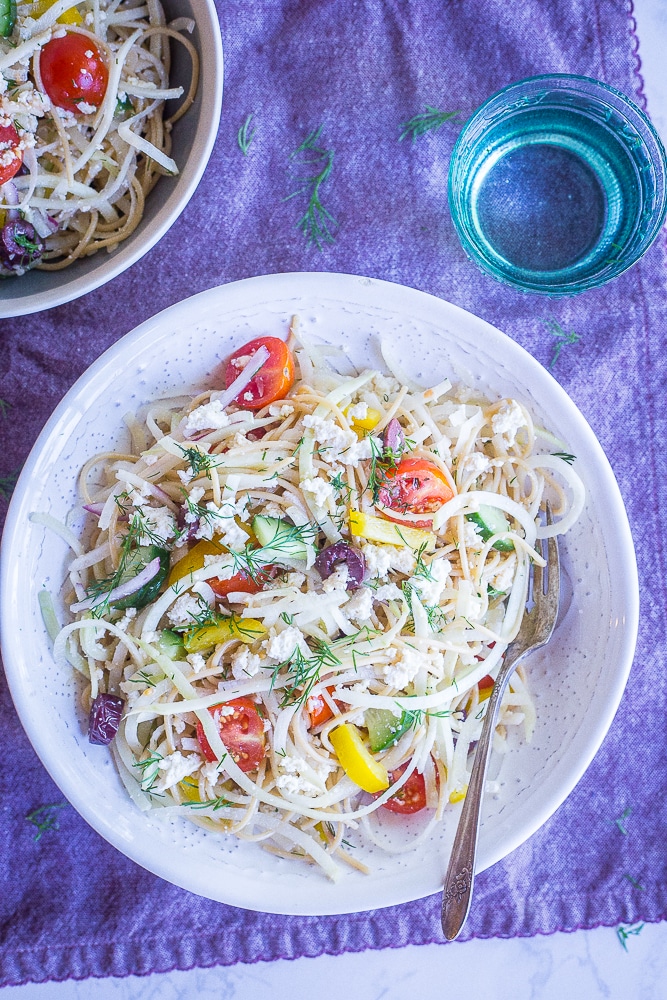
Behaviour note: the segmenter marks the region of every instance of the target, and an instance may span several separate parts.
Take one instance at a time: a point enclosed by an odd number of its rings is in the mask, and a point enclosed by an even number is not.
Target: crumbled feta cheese
[[[329,464],[340,463],[347,463],[346,452],[359,443],[355,433],[342,429],[333,419],[306,414],[303,419],[304,427],[312,429],[314,439],[318,446],[318,452],[321,458]]]
[[[202,608],[199,600],[194,597],[190,594],[185,594],[178,598],[168,611],[167,616],[171,624],[176,626],[185,625],[190,625],[201,612]]]
[[[331,769],[325,762],[312,764],[303,758],[290,755],[286,755],[280,762],[280,773],[276,779],[276,786],[288,794],[296,795],[300,794],[311,797],[324,793],[326,789],[326,779]]]
[[[331,483],[319,477],[303,479],[300,483],[300,487],[306,496],[307,501],[311,498],[316,506],[321,507],[325,506],[327,500],[334,496],[334,488]]]
[[[239,648],[232,654],[231,661],[232,675],[237,680],[242,680],[256,675],[261,667],[261,657],[253,653],[244,645]]]
[[[119,621],[115,623],[116,628],[122,632],[126,633],[128,627],[131,622],[137,615],[137,608],[129,608],[125,610],[123,617]]]
[[[475,592],[471,583],[466,580],[459,580],[458,591],[456,602],[456,615],[470,622],[480,621],[483,612],[484,602]]]
[[[480,452],[473,452],[461,460],[457,470],[459,482],[465,477],[470,477],[474,478],[488,471],[492,466],[491,460],[485,455]]]
[[[241,528],[236,523],[233,519],[228,519],[226,523],[217,528],[220,534],[222,543],[229,549],[235,551],[239,551],[244,548],[249,539],[248,534]]]
[[[359,420],[365,420],[368,415],[368,411],[369,407],[367,402],[363,401],[352,405],[347,409],[346,414],[349,421]]]
[[[269,638],[262,642],[261,647],[266,653],[270,657],[277,662],[282,662],[289,659],[299,647],[303,652],[306,645],[305,638],[300,629],[294,626],[289,626],[281,632],[270,634]]]
[[[428,576],[417,575],[409,578],[408,583],[417,590],[422,603],[431,606],[439,605],[443,591],[447,584],[451,570],[451,563],[446,559],[442,558],[433,561],[428,568]]]
[[[390,583],[381,586],[376,589],[373,594],[373,599],[380,602],[384,601],[401,599],[403,595],[402,590],[394,583]]]
[[[527,419],[522,409],[515,400],[510,400],[505,402],[491,419],[491,426],[494,434],[501,434],[505,436],[506,445],[510,447],[514,444],[518,430],[527,425]]]
[[[159,455],[148,453],[142,455],[144,461],[147,466],[151,466],[155,464],[159,459]]]
[[[498,592],[508,592],[511,588],[516,570],[516,558],[513,554],[506,559],[498,573],[491,579],[491,584]]]
[[[346,590],[349,577],[349,572],[346,564],[343,563],[323,581],[323,592],[330,593],[336,590]]]
[[[364,558],[366,570],[368,577],[381,579],[387,576],[391,568],[392,547],[377,545],[367,543],[362,545],[362,551]]]
[[[465,520],[464,525],[463,540],[466,547],[471,549],[474,551],[478,551],[482,549],[484,543],[479,533],[478,526],[472,521]]]
[[[269,412],[270,416],[284,418],[290,415],[294,412],[294,408],[292,405],[285,403],[277,402],[269,405]]]
[[[414,554],[409,548],[394,548],[391,558],[391,566],[393,570],[408,575],[413,571],[416,561]]]
[[[183,430],[186,437],[202,430],[212,430],[221,429],[229,425],[230,419],[217,398],[194,409],[187,417]]]
[[[393,649],[389,651],[393,661],[381,667],[381,672],[389,686],[397,690],[402,690],[415,679],[419,670],[424,666],[422,653],[409,648],[404,648],[400,650]]]
[[[201,653],[195,653],[187,655],[187,661],[195,674],[199,673],[206,668],[206,660]]]
[[[155,791],[160,794],[177,784],[186,777],[194,773],[201,766],[202,758],[195,754],[185,756],[178,750],[162,759],[158,764],[158,768],[161,774],[155,786]]]
[[[146,533],[139,538],[139,545],[149,545],[155,542],[155,535],[165,543],[177,534],[177,526],[173,513],[165,506],[156,508],[144,506],[143,510]]]
[[[358,622],[367,622],[372,613],[373,607],[373,594],[370,588],[366,587],[360,587],[344,605],[341,609],[346,616]]]
[[[200,770],[200,776],[204,781],[204,792],[205,796],[215,796],[215,787],[220,777],[219,765],[217,761],[211,761],[205,763]]]

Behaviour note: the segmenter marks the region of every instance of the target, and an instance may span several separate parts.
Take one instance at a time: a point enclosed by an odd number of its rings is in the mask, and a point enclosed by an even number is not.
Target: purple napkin
[[[545,321],[552,319],[579,336],[561,350],[552,371],[588,418],[614,467],[633,527],[642,584],[642,620],[636,664],[612,729],[584,778],[552,819],[522,847],[478,878],[474,903],[463,937],[518,936],[665,918],[667,907],[665,759],[665,522],[667,469],[664,394],[667,366],[664,233],[642,263],[605,288],[555,302],[518,293],[485,278],[464,258],[446,207],[446,166],[461,120],[490,94],[515,79],[544,72],[570,72],[600,78],[645,104],[631,6],[621,0],[477,0],[466,3],[455,0],[311,0],[228,0],[220,5],[226,57],[225,100],[216,150],[200,187],[182,218],[146,258],[106,287],[45,314],[1,322],[0,398],[11,406],[1,420],[0,482],[21,464],[53,407],[84,369],[120,336],[163,307],[213,285],[262,272],[326,270],[364,274],[416,286],[461,305],[497,325],[548,365],[559,343]],[[441,941],[438,896],[384,911],[340,917],[284,918],[219,905],[160,881],[108,846],[69,806],[29,813],[64,802],[24,735],[0,674],[0,855],[0,984],[127,974]],[[309,247],[296,225],[302,209],[287,171],[290,153],[321,124],[321,145],[335,152],[332,172],[320,195],[336,222],[334,243]],[[400,126],[428,104],[463,116],[412,143],[398,140]],[[256,132],[245,156],[238,147],[236,134],[251,111]]]

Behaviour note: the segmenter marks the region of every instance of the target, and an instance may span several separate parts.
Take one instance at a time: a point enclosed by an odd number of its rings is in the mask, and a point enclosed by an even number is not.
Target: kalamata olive
[[[195,519],[190,521],[186,521],[186,516],[189,512],[188,508],[184,504],[179,510],[177,516],[177,525],[181,541],[192,541],[196,538],[196,534],[200,526],[200,521],[199,517],[195,517]]]
[[[5,224],[0,231],[0,258],[5,266],[12,269],[25,268],[41,257],[44,249],[44,242],[31,224],[21,220],[16,220]]]
[[[344,563],[348,571],[347,589],[355,589],[362,583],[365,572],[365,560],[361,551],[341,541],[333,544],[319,553],[315,561],[315,566],[323,579],[328,578],[336,569],[340,563]]]
[[[383,436],[383,456],[397,462],[401,456],[405,445],[405,436],[401,425],[396,418],[392,418],[384,429]]]
[[[88,737],[90,743],[98,745],[108,745],[116,735],[120,724],[124,704],[124,700],[119,697],[105,693],[101,693],[94,700],[90,710]]]

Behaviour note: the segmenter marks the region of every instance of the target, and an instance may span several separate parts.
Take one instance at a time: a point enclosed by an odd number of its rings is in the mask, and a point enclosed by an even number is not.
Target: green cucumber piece
[[[401,736],[409,729],[412,723],[412,717],[404,711],[399,717],[390,710],[369,708],[364,711],[364,725],[368,729],[370,746],[371,751],[376,752],[383,750],[396,743]]]
[[[280,556],[292,559],[305,560],[312,549],[312,545],[305,541],[296,527],[281,519],[265,515],[258,515],[253,518],[252,529],[263,550],[262,556],[280,561]]]
[[[183,660],[187,657],[182,636],[175,632],[169,629],[163,629],[160,634],[157,640],[156,645],[160,652],[173,660]]]
[[[135,577],[154,559],[159,558],[160,564],[157,574],[146,584],[133,594],[114,602],[112,606],[117,609],[136,608],[141,608],[152,602],[156,598],[165,579],[170,569],[170,555],[169,551],[153,544],[146,546],[138,546],[128,557],[122,577],[119,581],[119,585]]]
[[[505,515],[499,508],[489,505],[480,505],[478,512],[466,514],[467,520],[475,524],[484,543],[493,535],[508,531],[511,527]],[[512,551],[515,547],[510,539],[498,539],[492,547],[500,551]]]
[[[0,36],[7,37],[11,35],[14,28],[16,17],[16,0],[0,0]]]

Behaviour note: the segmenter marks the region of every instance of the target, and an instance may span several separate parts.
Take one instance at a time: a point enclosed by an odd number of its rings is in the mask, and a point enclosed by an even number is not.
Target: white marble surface
[[[188,1000],[263,1000],[267,998],[298,1000],[339,1000],[350,996],[358,1000],[439,1000],[448,996],[461,1000],[599,1000],[665,1000],[667,996],[667,922],[644,926],[639,933],[629,936],[624,950],[614,927],[522,939],[477,941],[305,959],[135,977],[6,987],[5,1000]],[[667,0],[634,0],[649,113],[667,145],[667,74],[664,69],[667,46]]]

